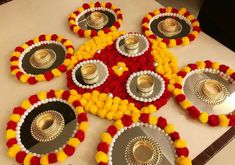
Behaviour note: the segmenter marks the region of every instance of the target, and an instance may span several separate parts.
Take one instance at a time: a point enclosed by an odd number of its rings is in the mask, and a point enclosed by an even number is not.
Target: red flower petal
[[[15,51],[22,53],[24,50],[22,47],[17,47],[16,46]]]
[[[195,40],[196,37],[192,34],[190,34],[186,36],[190,39],[188,40],[192,41]]]
[[[188,74],[184,71],[179,71],[177,74],[177,75],[182,77],[183,78]]]
[[[165,13],[166,12],[166,8],[161,8],[159,9],[160,13]]]
[[[176,45],[181,45],[183,42],[181,38],[177,38],[176,41]]]
[[[67,68],[66,66],[62,64],[63,65],[60,65],[56,68],[62,72],[65,72]]]
[[[86,9],[90,8],[90,5],[86,3],[85,3],[81,6],[85,9]]]
[[[30,46],[34,44],[34,41],[32,40],[30,40],[25,43],[29,46]]]
[[[188,64],[188,67],[192,68],[190,69],[193,70],[197,69],[197,65],[195,64]]]
[[[146,17],[144,17],[142,21],[142,24],[147,23],[149,23],[150,20]]]
[[[80,101],[77,100],[73,102],[73,106],[76,107],[81,106],[81,105]]]
[[[100,2],[96,2],[95,5],[95,7],[101,7],[101,3]]]
[[[45,41],[46,40],[46,36],[44,34],[39,36],[39,41]]]
[[[107,8],[111,9],[112,5],[112,3],[108,2],[107,2],[105,6]]]
[[[58,39],[58,35],[57,34],[53,34],[51,37],[51,41],[52,40],[56,41]]]
[[[229,126],[235,126],[235,115],[229,115],[226,117],[228,117],[230,121],[229,122]]]
[[[64,100],[68,100],[69,96],[70,96],[70,92],[66,90],[65,90],[62,95],[62,99]]]
[[[80,37],[84,37],[84,32],[86,32],[82,29],[78,29],[80,30],[77,32]]]
[[[97,36],[97,31],[95,30],[91,30],[91,37],[93,37]]]
[[[163,38],[162,42],[166,43],[168,45],[170,41],[168,38]]]

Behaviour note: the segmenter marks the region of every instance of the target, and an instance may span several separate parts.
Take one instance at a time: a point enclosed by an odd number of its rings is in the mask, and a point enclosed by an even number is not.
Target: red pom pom
[[[16,74],[17,79],[21,79],[20,78],[23,74],[24,73],[20,71],[19,70]]]
[[[63,149],[65,153],[69,156],[72,156],[74,154],[75,150],[76,149],[72,146],[68,145],[66,145],[64,149]]]
[[[12,71],[19,68],[18,66],[12,66],[10,67],[11,71]]]
[[[154,17],[156,15],[152,12],[147,13],[152,16],[150,17]]]
[[[12,56],[10,59],[11,63],[13,61],[18,61],[19,58],[15,56]]]
[[[47,94],[47,98],[52,98],[57,97],[55,95],[55,91],[54,90],[50,90]]]
[[[85,3],[81,6],[85,9],[86,9],[90,8],[90,5],[86,3]]]
[[[226,73],[229,68],[228,66],[224,65],[220,65],[219,68],[219,70],[223,72],[224,73]]]
[[[107,143],[103,142],[102,142],[98,144],[97,150],[100,151],[105,152],[103,153],[108,153],[109,147]]]
[[[62,64],[63,65],[60,65],[56,68],[62,72],[65,72],[67,68],[66,66]]]
[[[176,141],[176,140],[180,139],[179,133],[175,131],[176,132],[171,133],[170,136],[172,140],[172,141]]]
[[[27,155],[26,152],[22,151],[21,151],[17,153],[16,156],[16,161],[20,164],[22,164],[23,163],[26,156]]]
[[[22,47],[17,47],[16,46],[15,51],[18,52],[22,53],[24,50]]]
[[[122,14],[118,14],[117,17],[117,19],[123,19],[123,18]]]
[[[193,30],[198,32],[198,34],[201,30],[201,28],[197,26],[195,26],[194,25]]]
[[[230,121],[229,122],[229,126],[235,126],[235,115],[229,115],[226,117],[228,117]]]
[[[234,80],[235,80],[235,72],[231,74],[231,78]]]
[[[109,165],[107,163],[101,162],[97,165]]]
[[[188,157],[189,153],[189,152],[188,148],[184,147],[186,148],[177,148],[176,151],[178,157],[183,156]]]
[[[157,38],[155,34],[151,34],[149,37],[149,38],[154,39],[156,39]]]
[[[7,129],[9,129],[16,130],[16,126],[17,126],[16,122],[12,121],[9,121],[7,124]]]
[[[161,117],[158,118],[157,126],[163,129],[165,128],[167,124],[167,120],[165,118]]]
[[[178,9],[174,8],[172,8],[171,12],[174,13],[178,13]]]
[[[160,13],[165,13],[166,12],[166,8],[161,8],[159,9]]]
[[[57,155],[54,153],[49,153],[48,156],[48,161],[51,165],[51,163],[56,163],[57,161]]]
[[[108,33],[112,31],[107,27],[106,26],[103,30],[106,35]]]
[[[78,130],[75,135],[75,138],[79,139],[80,142],[83,142],[85,138],[85,134],[82,130]]]
[[[148,30],[150,29],[144,26],[142,26],[142,31],[144,32]]]
[[[205,62],[206,66],[206,68],[211,68],[212,66],[212,62],[210,60],[206,60]]]
[[[79,31],[77,32],[80,37],[84,37],[84,30],[83,29],[79,29]]]
[[[121,120],[124,126],[130,126],[133,122],[131,116],[127,115],[123,115],[123,118],[122,116]]]
[[[29,77],[28,82],[30,85],[33,85],[37,83],[38,81],[34,78],[36,77]]]
[[[73,31],[73,30],[76,25],[75,24],[71,24],[73,25],[70,25],[70,30]]]
[[[118,29],[120,26],[120,24],[117,20],[113,25]]]
[[[71,53],[67,53],[66,55],[66,59],[71,59],[72,55]],[[66,48],[68,49],[67,46]]]
[[[188,17],[190,15],[189,11],[186,11],[184,15],[186,17]]]
[[[81,106],[81,105],[80,101],[77,100],[73,102],[73,105],[76,109],[76,107]]]
[[[180,94],[176,96],[175,99],[178,103],[183,101],[187,98],[186,97],[184,94]]]
[[[33,165],[40,165],[40,158],[36,156],[33,156],[30,161],[30,164]]]
[[[100,2],[96,2],[95,5],[95,7],[101,7],[101,3]]]
[[[183,78],[188,74],[184,71],[179,71],[177,74],[177,75],[182,77]]]
[[[112,125],[108,127],[107,131],[112,137],[116,134],[118,130],[115,126]]]
[[[163,38],[162,42],[166,43],[168,45],[170,41],[168,38]]]
[[[39,36],[39,41],[45,41],[46,40],[46,36],[44,34]]]
[[[48,81],[52,80],[54,77],[54,76],[51,71],[48,71],[44,73],[45,79]]]
[[[149,23],[150,20],[146,17],[145,16],[142,20],[142,24],[147,23]]]
[[[111,9],[112,5],[112,3],[108,2],[107,2],[105,6],[107,8]]]
[[[77,118],[78,123],[80,123],[84,121],[88,121],[88,119],[86,113],[82,113],[78,115]]]
[[[142,115],[141,113],[140,119],[142,122],[147,123],[149,122],[149,114],[145,113],[143,113]]]
[[[25,43],[29,46],[30,46],[34,44],[34,41],[32,40],[30,40]]]
[[[97,36],[97,31],[95,30],[91,30],[91,37],[93,37]]]
[[[38,95],[33,95],[29,97],[29,100],[31,104],[34,104],[38,102],[39,101],[40,101],[38,97],[36,96]]]
[[[70,92],[66,90],[65,90],[62,95],[62,99],[64,100],[68,100],[69,96],[70,96]]]
[[[219,117],[216,115],[210,115],[208,119],[208,124],[211,126],[218,126],[219,124]]]
[[[186,37],[188,37],[190,41],[193,41],[196,37],[192,34],[190,34]]]
[[[197,65],[195,64],[188,64],[188,67],[192,68],[190,69],[193,70],[197,69]]]
[[[176,83],[174,84],[175,88],[182,89],[182,85],[178,83]]]
[[[52,40],[56,41],[58,39],[58,35],[57,34],[53,34],[51,37],[51,41]]]
[[[191,116],[192,117],[196,119],[199,118],[200,114],[200,111],[194,106],[190,106],[192,107],[187,108],[187,110]]]
[[[25,113],[23,112],[27,111],[23,108],[21,107],[16,107],[17,108],[14,108],[13,112],[14,114],[18,114],[21,115]]]
[[[176,41],[176,45],[181,45],[183,42],[181,38],[177,38]]]
[[[17,144],[17,142],[16,138],[12,138],[8,140],[6,144],[9,149],[11,147],[15,144]]]

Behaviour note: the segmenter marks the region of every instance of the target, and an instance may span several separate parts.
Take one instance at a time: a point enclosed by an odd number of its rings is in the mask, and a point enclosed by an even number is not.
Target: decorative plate
[[[178,72],[178,79],[174,86],[175,86],[174,95],[177,102],[190,114],[192,118],[199,119],[203,123],[207,123],[211,126],[235,126],[235,120],[234,111],[235,107],[233,103],[235,100],[233,96],[235,91],[235,72],[230,68],[228,66],[207,60],[208,61],[200,61],[195,64],[189,64],[184,68]]]
[[[20,46],[15,48],[15,50],[12,54],[10,61],[11,67],[11,73],[16,76],[18,80],[19,80],[23,83],[28,83],[32,85],[40,81],[49,81],[56,77],[60,76],[62,72],[64,72],[72,65],[71,60],[74,52],[74,48],[72,45],[71,41],[67,40],[60,36],[55,34],[51,35],[41,35],[32,40],[27,41],[26,43]]]
[[[49,164],[58,162],[62,162],[69,156],[73,155],[77,146],[84,140],[88,124],[86,114],[80,104],[78,93],[74,90],[67,91],[61,90],[52,90],[48,92],[40,92],[39,94],[30,96],[28,99],[22,102],[21,106],[14,108],[13,113],[10,117],[10,120],[7,124],[6,138],[7,140],[8,154],[10,157],[14,157],[19,164]]]
[[[168,7],[166,8],[161,8],[149,13],[143,18],[142,23],[142,29],[146,36],[147,37],[151,39],[161,38],[162,42],[166,43],[168,47],[173,47],[177,45],[188,45],[190,41],[193,41],[198,35],[201,30],[200,27],[198,20],[188,11],[184,8],[182,8],[179,10],[174,8]]]

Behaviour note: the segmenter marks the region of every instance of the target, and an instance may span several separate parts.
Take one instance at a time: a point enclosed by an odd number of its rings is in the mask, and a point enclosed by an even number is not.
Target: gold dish
[[[56,59],[56,54],[53,50],[49,49],[40,49],[33,53],[33,54],[30,58],[30,62],[31,66],[35,67],[33,68],[42,69],[46,69],[52,66]]]
[[[171,37],[178,34],[182,31],[182,26],[176,19],[172,18],[167,18],[163,20],[158,24],[158,30],[163,34],[168,37]]]
[[[207,96],[211,98],[215,98],[215,99],[221,96],[223,88],[222,90],[222,86],[221,83],[217,82],[219,81],[209,79],[205,81],[202,89],[203,93]]]
[[[139,92],[145,95],[146,96],[151,95],[153,91],[155,83],[155,82],[154,78],[150,75],[141,75],[137,77],[137,86],[136,86]]]
[[[91,13],[86,19],[86,24],[90,27],[95,29],[98,30],[102,29],[108,22],[108,20],[109,20],[107,16],[101,12],[97,11],[95,11]]]
[[[63,116],[58,112],[53,110],[48,110],[37,115],[33,121],[30,128],[31,134],[35,139],[41,142],[48,142],[53,140],[61,133],[64,128],[64,124],[65,124]]]
[[[86,84],[96,84],[94,83],[98,82],[99,78],[98,70],[96,65],[93,63],[88,63],[81,66],[81,74],[83,79]]]
[[[129,36],[124,39],[125,48],[130,50],[134,50],[139,48],[139,40],[138,36],[132,35]]]

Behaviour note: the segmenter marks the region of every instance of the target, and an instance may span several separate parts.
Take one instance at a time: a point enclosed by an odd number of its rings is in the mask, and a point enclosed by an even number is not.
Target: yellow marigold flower
[[[212,68],[215,69],[219,69],[220,64],[217,62],[213,62],[212,64]]]
[[[182,148],[186,147],[186,143],[183,139],[179,139],[174,142],[174,146],[177,148]]]
[[[28,100],[24,100],[21,105],[24,109],[27,109],[31,107],[31,104],[29,100],[27,99]]]
[[[31,159],[33,156],[33,154],[32,153],[28,153],[25,158],[24,161],[24,165],[30,165],[31,163]]]
[[[64,152],[62,149],[61,151],[57,152],[57,158],[58,162],[64,162],[67,158],[68,157]]]
[[[219,114],[219,124],[222,126],[228,126],[229,124],[229,120],[225,115],[221,114],[220,116]]]
[[[99,151],[100,152],[96,153],[96,160],[98,163],[102,162],[107,163],[108,162],[108,158],[107,154],[103,153],[105,152]]]
[[[207,123],[208,119],[208,113],[206,112],[202,112],[199,117],[199,120],[203,123]]]
[[[101,139],[102,141],[108,143],[106,144],[110,144],[112,141],[112,136],[108,133],[102,133],[101,135]]]
[[[187,157],[181,156],[182,157],[178,157],[176,161],[178,165],[192,165],[192,164],[191,160]]]
[[[48,157],[47,155],[42,155],[40,159],[40,164],[43,165],[48,165],[49,164]]]
[[[170,124],[168,124],[164,129],[167,134],[173,133],[175,129],[174,125]]]
[[[119,62],[114,66],[113,65],[112,69],[116,75],[120,76],[126,71],[128,71],[128,68],[127,68],[125,63],[123,62]]]
[[[18,144],[14,144],[10,149],[9,147],[8,154],[10,157],[15,157],[17,153],[21,150],[20,146]]]

